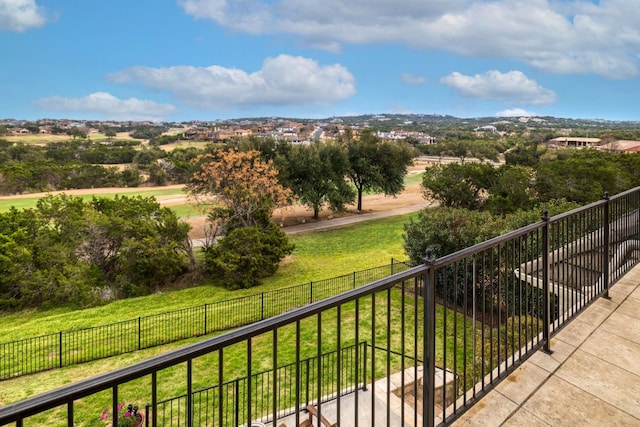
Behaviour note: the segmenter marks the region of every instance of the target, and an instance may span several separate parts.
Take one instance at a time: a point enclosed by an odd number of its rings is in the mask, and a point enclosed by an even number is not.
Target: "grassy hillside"
[[[402,243],[403,224],[409,221],[410,214],[386,219],[365,222],[346,227],[290,236],[296,247],[294,253],[284,261],[275,276],[266,279],[263,286],[245,290],[232,291],[209,285],[205,285],[114,302],[104,306],[82,310],[75,310],[71,308],[60,308],[52,310],[23,312],[0,315],[0,342],[12,341],[26,337],[104,324],[151,314],[267,291],[346,274],[356,271],[390,263],[392,257],[405,259]]]

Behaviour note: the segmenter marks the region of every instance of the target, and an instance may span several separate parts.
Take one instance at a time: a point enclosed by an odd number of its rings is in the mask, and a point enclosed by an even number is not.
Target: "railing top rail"
[[[436,267],[452,263],[468,257],[477,253],[481,252],[503,243],[530,233],[538,229],[543,227],[545,223],[540,221],[521,228],[479,243],[451,254],[446,255],[434,260],[433,266]]]
[[[609,197],[609,201],[613,201],[617,199],[623,198],[631,194],[640,192],[640,187],[635,187],[633,188],[625,191]]]
[[[549,218],[549,223],[554,223],[575,215],[581,212],[586,211],[598,207],[607,203],[607,199],[603,199],[584,206],[581,206],[572,210],[555,215]],[[635,190],[638,191],[638,188]]]
[[[460,260],[498,245],[521,236],[528,234],[544,226],[546,221],[541,221],[531,224],[466,248],[451,254],[446,255],[438,259],[434,260],[434,266],[445,265]],[[582,206],[569,211],[552,216],[548,220],[548,224],[556,223],[582,212],[598,207],[607,203],[607,200],[603,199],[584,206]],[[610,198],[609,200],[640,191],[640,187],[635,188]]]
[[[265,320],[242,327],[224,334],[195,343],[95,377],[83,380],[73,384],[0,408],[0,425],[33,415],[64,404],[72,400],[78,399],[169,367],[220,349],[233,344],[247,340],[286,325],[292,324],[298,321],[365,296],[387,289],[402,281],[411,279],[424,273],[427,268],[424,264],[372,283]]]

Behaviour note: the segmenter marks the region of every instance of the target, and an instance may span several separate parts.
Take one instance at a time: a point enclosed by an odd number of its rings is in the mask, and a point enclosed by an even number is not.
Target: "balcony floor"
[[[640,426],[640,266],[636,266],[609,290],[611,299],[600,298],[574,319],[551,339],[551,355],[539,351],[533,355],[452,425],[457,427],[466,426],[604,426]]]

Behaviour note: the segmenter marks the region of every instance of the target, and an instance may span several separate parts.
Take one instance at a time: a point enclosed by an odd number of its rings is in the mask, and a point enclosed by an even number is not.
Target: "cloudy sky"
[[[385,113],[449,114],[459,117],[531,115],[619,120],[640,120],[640,8],[637,0],[183,0],[0,0],[0,118],[32,119],[51,118],[159,120],[182,121],[264,116],[320,118],[338,115]]]

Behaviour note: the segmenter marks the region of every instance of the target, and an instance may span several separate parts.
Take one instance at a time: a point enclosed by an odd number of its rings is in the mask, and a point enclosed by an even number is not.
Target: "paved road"
[[[357,214],[338,218],[317,221],[286,227],[282,229],[288,234],[294,234],[346,226],[360,222],[376,219],[401,215],[419,211],[432,205],[434,203],[425,202],[421,203],[394,209],[375,212]],[[204,243],[204,239],[192,239],[193,247],[201,247]]]
[[[364,221],[401,215],[418,211],[423,209],[431,205],[431,203],[426,202],[394,209],[367,213],[363,213],[337,218],[296,225],[283,228],[284,231],[288,234],[295,234],[303,232],[314,231],[344,226]]]

